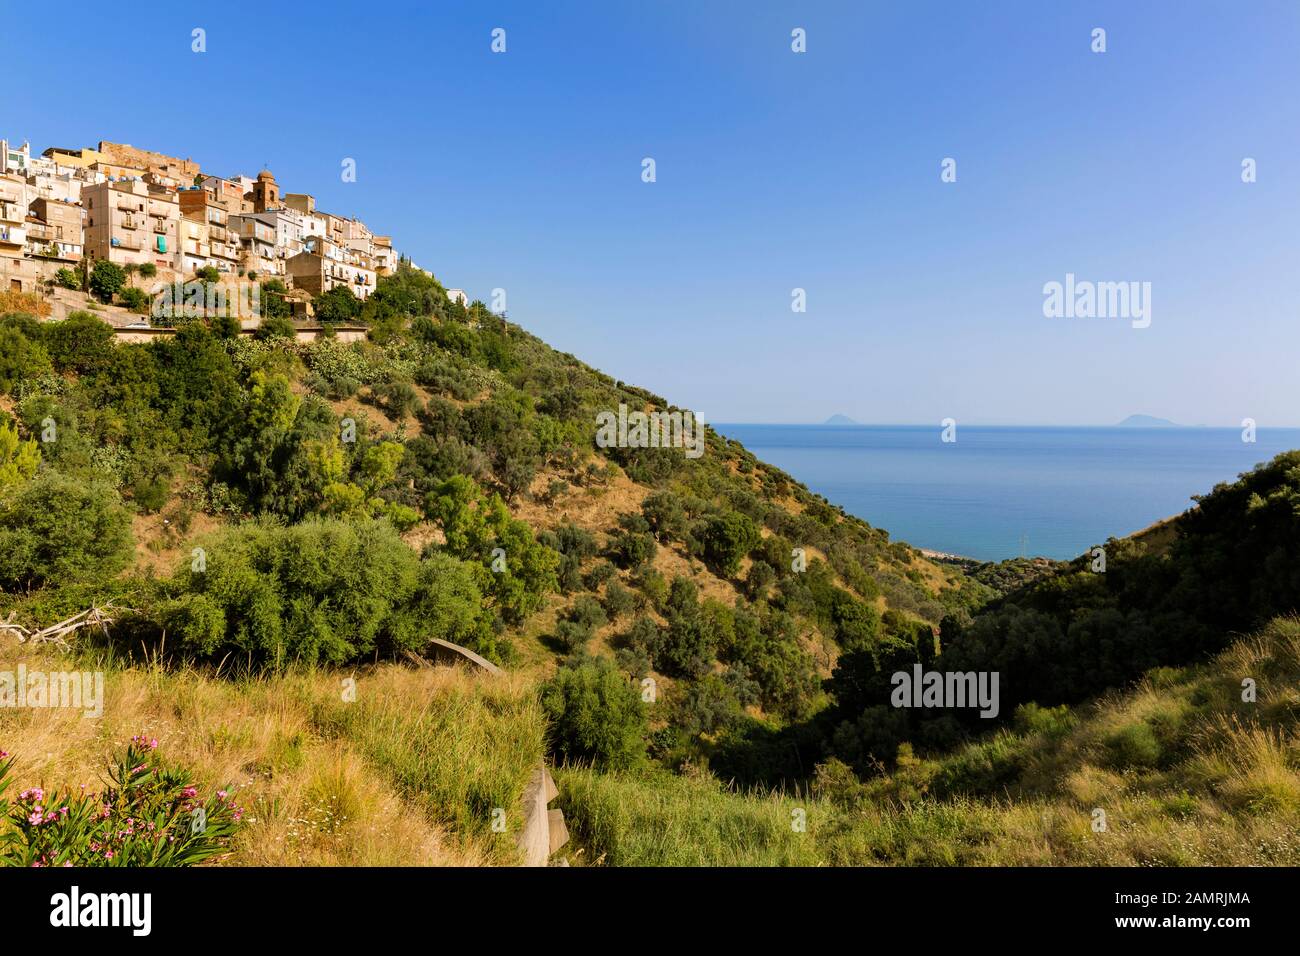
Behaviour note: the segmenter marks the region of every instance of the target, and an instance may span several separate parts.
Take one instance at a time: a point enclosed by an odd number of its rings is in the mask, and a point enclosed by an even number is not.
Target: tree
[[[672,539],[681,537],[685,529],[685,515],[679,494],[666,490],[661,490],[650,494],[643,503],[642,512],[650,528],[660,542],[666,542]]]
[[[446,550],[464,560],[480,562],[485,574],[480,583],[506,621],[517,624],[542,607],[547,594],[558,590],[557,570],[561,556],[537,541],[528,525],[511,517],[503,501],[496,495],[486,495],[472,479],[457,474],[443,482],[425,498],[425,513],[442,527],[446,540]]]
[[[341,324],[354,321],[360,312],[362,304],[348,286],[337,285],[313,299],[313,306],[316,318],[322,324]]]
[[[39,342],[30,338],[14,326],[0,327],[0,393],[12,393],[23,380],[35,379],[51,371],[52,367],[47,352]]]
[[[22,441],[18,433],[17,424],[13,423],[8,425],[0,424],[0,492],[7,487],[20,484],[32,478],[35,474],[41,459],[39,448],[35,440]]]
[[[56,371],[73,371],[84,374],[90,374],[107,366],[115,348],[113,328],[89,311],[72,311],[63,322],[50,323],[45,333],[45,345]]]
[[[126,273],[120,266],[107,260],[99,260],[94,263],[89,282],[91,293],[104,302],[111,302],[114,295],[126,285]]]
[[[61,268],[56,271],[54,279],[56,284],[63,288],[75,290],[81,288],[81,282],[79,277],[73,270],[66,268]]]
[[[741,559],[759,543],[761,536],[753,521],[745,515],[733,510],[721,516],[713,516],[707,519],[698,534],[706,562],[726,576],[733,576],[739,570]]]
[[[644,706],[635,688],[606,657],[584,660],[562,668],[543,687],[541,695],[542,708],[549,721],[548,742],[550,751],[556,759],[589,761],[604,769],[627,769],[644,760],[646,717]]]
[[[403,262],[394,273],[378,279],[374,292],[368,297],[367,304],[376,310],[374,320],[376,324],[391,311],[408,318],[435,314],[442,303],[446,301],[445,291],[439,282],[421,270]]]

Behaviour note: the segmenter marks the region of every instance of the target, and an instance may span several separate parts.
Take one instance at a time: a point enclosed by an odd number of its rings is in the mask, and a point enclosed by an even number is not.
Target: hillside
[[[570,862],[1092,862],[1144,858],[1133,843],[1102,853],[1075,839],[1081,794],[1103,794],[1154,843],[1150,855],[1176,858],[1138,803],[1177,784],[1205,803],[1225,842],[1178,859],[1229,859],[1294,815],[1294,713],[1276,684],[1259,690],[1268,707],[1242,714],[1203,696],[1235,635],[1262,628],[1261,673],[1294,668],[1292,615],[1300,589],[1300,453],[1292,453],[1208,494],[1187,514],[1105,547],[1107,562],[936,560],[849,515],[710,428],[692,453],[689,412],[558,352],[480,303],[458,304],[427,274],[406,267],[381,281],[367,303],[368,340],[297,342],[282,323],[242,338],[221,322],[196,320],[148,344],[118,344],[99,317],[78,311],[55,323],[16,313],[0,317],[0,623],[0,661],[32,670],[100,670],[107,676],[103,717],[87,722],[69,711],[0,708],[0,741],[17,787],[76,787],[137,734],[209,787],[234,786],[249,810],[217,857],[231,863],[516,863],[517,854],[492,826],[495,811],[517,807],[528,774],[544,757],[554,765],[573,833]],[[1002,676],[1000,712],[989,721],[968,710],[891,707],[891,675],[920,667]],[[1198,733],[1253,714],[1215,759],[1238,762],[1246,793],[1271,781],[1277,800],[1204,795],[1229,778],[1196,777]],[[436,639],[454,641],[507,668],[503,679],[418,665]],[[65,646],[17,644],[16,636],[101,608],[111,622],[77,631]],[[674,414],[688,441],[655,448],[630,438],[639,413]],[[378,813],[392,823],[383,840],[357,822]],[[807,810],[809,841],[790,828],[790,809]],[[1028,835],[1055,813],[1061,833]]]
[[[1206,665],[1155,669],[1135,687],[1077,709],[1020,707],[1011,726],[941,757],[909,757],[887,774],[862,784],[842,763],[824,764],[806,795],[732,792],[707,779],[659,774],[648,779],[570,770],[560,775],[561,803],[576,839],[568,856],[622,866],[668,865],[1295,866],[1300,860],[1300,740],[1300,620],[1287,617],[1238,642]],[[1260,675],[1259,698],[1253,705],[1240,700],[1243,674]],[[804,833],[791,828],[800,813],[807,824]]]

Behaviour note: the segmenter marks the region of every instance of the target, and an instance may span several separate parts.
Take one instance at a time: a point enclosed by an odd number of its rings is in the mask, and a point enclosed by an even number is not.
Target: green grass
[[[1283,618],[1234,645],[1204,666],[1161,669],[1127,692],[1115,693],[1077,711],[1028,709],[1015,724],[941,757],[901,759],[893,774],[858,784],[840,767],[824,774],[813,796],[733,792],[706,777],[603,775],[580,767],[559,772],[560,800],[574,841],[567,853],[574,862],[645,866],[674,865],[1300,865],[1300,618]],[[1241,682],[1247,676],[1258,681],[1258,701],[1241,701]],[[807,825],[802,832],[791,826],[794,810],[802,810]]]

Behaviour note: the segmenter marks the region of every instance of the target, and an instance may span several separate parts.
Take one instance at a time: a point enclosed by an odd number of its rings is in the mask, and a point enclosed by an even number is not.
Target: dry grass
[[[482,676],[462,668],[383,666],[356,672],[356,700],[343,701],[343,674],[317,671],[235,680],[191,671],[171,672],[158,668],[121,669],[11,645],[0,648],[0,670],[15,670],[20,660],[31,670],[106,670],[104,714],[96,720],[66,709],[0,708],[0,747],[20,757],[13,779],[17,787],[98,785],[109,754],[138,732],[157,738],[166,760],[188,767],[204,787],[232,785],[249,813],[227,865],[470,865],[517,862],[512,840],[490,831],[488,815],[473,819],[471,808],[491,797],[514,813],[527,771],[540,760],[543,723],[531,689],[518,678]]]

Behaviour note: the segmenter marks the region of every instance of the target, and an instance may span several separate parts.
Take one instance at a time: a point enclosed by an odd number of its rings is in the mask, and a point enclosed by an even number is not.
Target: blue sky
[[[322,209],[359,216],[445,282],[483,298],[504,287],[510,317],[557,347],[716,421],[818,421],[838,411],[868,423],[1106,424],[1136,411],[1208,425],[1300,425],[1300,5],[1294,2],[942,3],[589,2],[361,4],[324,2],[279,12],[269,4],[174,5],[143,15],[105,5],[60,4],[60,30],[38,4],[6,9],[6,48],[13,84],[0,105],[0,135],[45,146],[92,146],[102,138],[194,158],[214,174],[254,174],[266,162],[286,191],[315,193]],[[1045,319],[1042,286],[1070,273],[1097,281],[1150,281],[1152,325],[1138,330],[1122,319]],[[807,53],[790,51],[792,28],[807,29]],[[1242,158],[1257,160],[1258,182],[1241,183]],[[1092,28],[1106,28],[1107,52],[1090,52]],[[957,183],[939,181],[944,157],[957,160]],[[790,311],[793,288],[807,289],[807,313]],[[193,28],[207,30],[207,53],[191,52]],[[491,53],[491,30],[505,28],[507,52]],[[657,182],[641,182],[642,158],[656,159]],[[342,159],[356,159],[357,183],[341,182]]]

